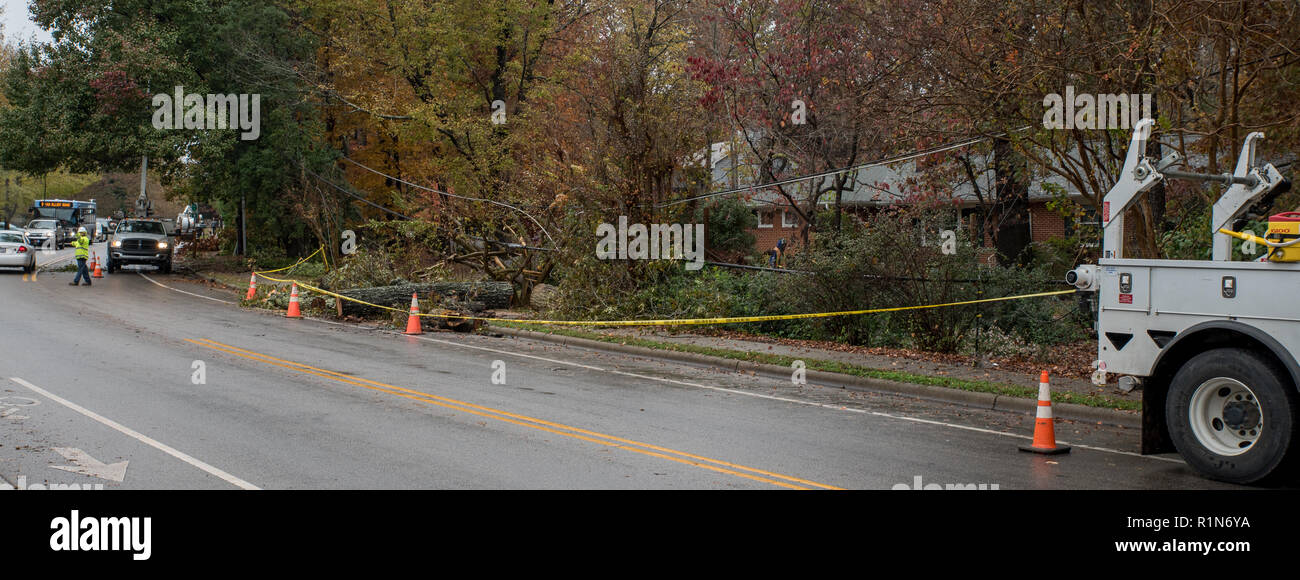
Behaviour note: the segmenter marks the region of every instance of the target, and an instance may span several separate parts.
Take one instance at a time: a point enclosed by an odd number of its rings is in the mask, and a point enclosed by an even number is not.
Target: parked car
[[[2,230],[0,234],[0,267],[18,267],[29,273],[34,271],[36,266],[36,248],[21,230]]]

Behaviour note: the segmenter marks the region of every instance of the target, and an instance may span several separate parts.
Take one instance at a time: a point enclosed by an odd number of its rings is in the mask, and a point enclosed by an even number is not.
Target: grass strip
[[[796,360],[803,360],[807,369],[878,379],[988,393],[1027,399],[1037,399],[1037,388],[996,382],[924,375],[900,371],[878,369],[840,362],[734,350],[698,345],[663,342],[634,337],[616,336],[570,328],[544,327],[537,325],[493,321],[492,325],[612,343],[624,344],[654,349],[693,353],[729,359],[783,366],[790,366]],[[1053,394],[1053,400],[1100,408],[1127,410],[1141,410],[1141,401],[1117,399],[1102,395],[1058,391]]]

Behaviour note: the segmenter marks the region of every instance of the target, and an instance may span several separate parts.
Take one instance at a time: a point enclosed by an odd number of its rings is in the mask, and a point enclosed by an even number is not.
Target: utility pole
[[[140,180],[140,193],[139,197],[140,203],[146,203],[147,197],[147,153],[142,156],[142,162]],[[144,214],[137,217],[149,217],[149,213],[147,209],[143,209]],[[151,91],[150,85],[147,85],[147,91]]]
[[[152,216],[151,202],[147,196],[147,156],[142,158],[141,181],[141,186],[140,193],[134,204],[135,207],[134,212],[136,218],[146,218]]]
[[[245,201],[245,196],[241,194],[240,205],[240,212],[239,216],[240,232],[239,255],[243,256],[247,256],[246,237],[246,224]]]

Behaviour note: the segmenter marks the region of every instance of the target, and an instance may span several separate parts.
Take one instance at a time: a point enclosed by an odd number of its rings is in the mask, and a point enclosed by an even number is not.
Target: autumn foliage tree
[[[1294,3],[1193,1],[1187,0],[1074,2],[1065,0],[969,1],[928,0],[897,4],[886,14],[896,20],[908,53],[925,56],[911,61],[919,66],[909,77],[925,80],[925,93],[915,95],[915,132],[955,136],[985,135],[993,142],[991,171],[999,189],[992,201],[993,236],[1005,235],[1008,224],[1020,224],[1019,210],[1006,219],[1007,193],[1016,207],[1027,185],[1052,180],[1077,193],[1081,208],[1099,212],[1103,196],[1113,185],[1127,149],[1131,126],[1049,128],[1044,126],[1045,96],[1065,94],[1068,87],[1081,94],[1150,95],[1158,130],[1146,154],[1159,157],[1172,150],[1194,160],[1192,169],[1218,173],[1235,157],[1247,131],[1269,130],[1268,150],[1280,153],[1295,145],[1295,108],[1257,105],[1281,102],[1278,92],[1294,84],[1300,47],[1295,35],[1281,32],[1294,28],[1300,9]],[[1131,210],[1138,255],[1161,255],[1161,235],[1188,216],[1166,214],[1164,190],[1158,188]],[[1197,190],[1202,208],[1217,198],[1218,187],[1196,188],[1176,184],[1180,191]],[[1004,259],[1015,257],[1016,245],[998,244]]]
[[[1299,6],[1289,1],[1157,0],[438,0],[194,0],[185,2],[34,0],[34,18],[54,32],[55,42],[14,51],[4,79],[5,103],[0,109],[0,165],[38,175],[59,167],[82,171],[133,168],[145,154],[182,196],[232,209],[246,202],[257,244],[296,251],[325,244],[336,262],[339,232],[351,225],[414,220],[438,239],[427,257],[514,284],[521,303],[534,285],[592,255],[593,224],[627,216],[636,222],[692,220],[700,208],[689,202],[712,187],[716,142],[753,170],[733,199],[786,206],[800,218],[803,240],[836,232],[850,195],[877,187],[851,169],[873,159],[959,141],[972,144],[917,158],[913,191],[948,195],[950,205],[972,204],[1003,265],[1019,265],[1029,254],[1029,192],[1056,192],[1060,207],[1077,215],[1097,208],[1114,181],[1128,138],[1128,129],[1044,128],[1044,97],[1053,93],[1151,94],[1159,129],[1148,154],[1181,151],[1196,169],[1222,173],[1251,131],[1267,131],[1261,154],[1280,158],[1300,140],[1300,117],[1292,103],[1300,73]],[[177,86],[196,93],[260,93],[263,136],[249,143],[228,132],[154,129],[149,96]],[[1198,220],[1219,192],[1215,187],[1171,186],[1144,199],[1131,220],[1140,255],[1170,253],[1169,235]],[[645,277],[640,265],[622,264],[629,287]],[[974,200],[951,198],[964,184],[975,191]]]
[[[897,75],[903,55],[895,50],[886,28],[869,17],[881,4],[864,0],[810,2],[803,0],[759,0],[747,2],[710,2],[705,21],[714,25],[722,47],[700,51],[690,61],[693,72],[711,86],[704,103],[725,116],[727,140],[739,143],[757,168],[756,185],[771,184],[798,174],[816,174],[847,167],[897,148],[896,127],[889,114],[901,80]],[[804,224],[803,237],[806,243],[810,229],[817,228],[815,207],[830,194],[837,217],[842,210],[843,193],[859,188],[854,172],[842,172],[792,184],[776,184],[766,188],[794,210]]]

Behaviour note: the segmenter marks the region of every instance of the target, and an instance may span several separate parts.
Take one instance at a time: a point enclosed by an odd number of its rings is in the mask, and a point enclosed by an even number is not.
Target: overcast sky
[[[37,41],[48,42],[52,39],[49,33],[29,20],[29,15],[27,5],[29,0],[1,0],[3,7],[3,30],[5,43],[15,44],[23,40],[30,40],[34,37]]]

